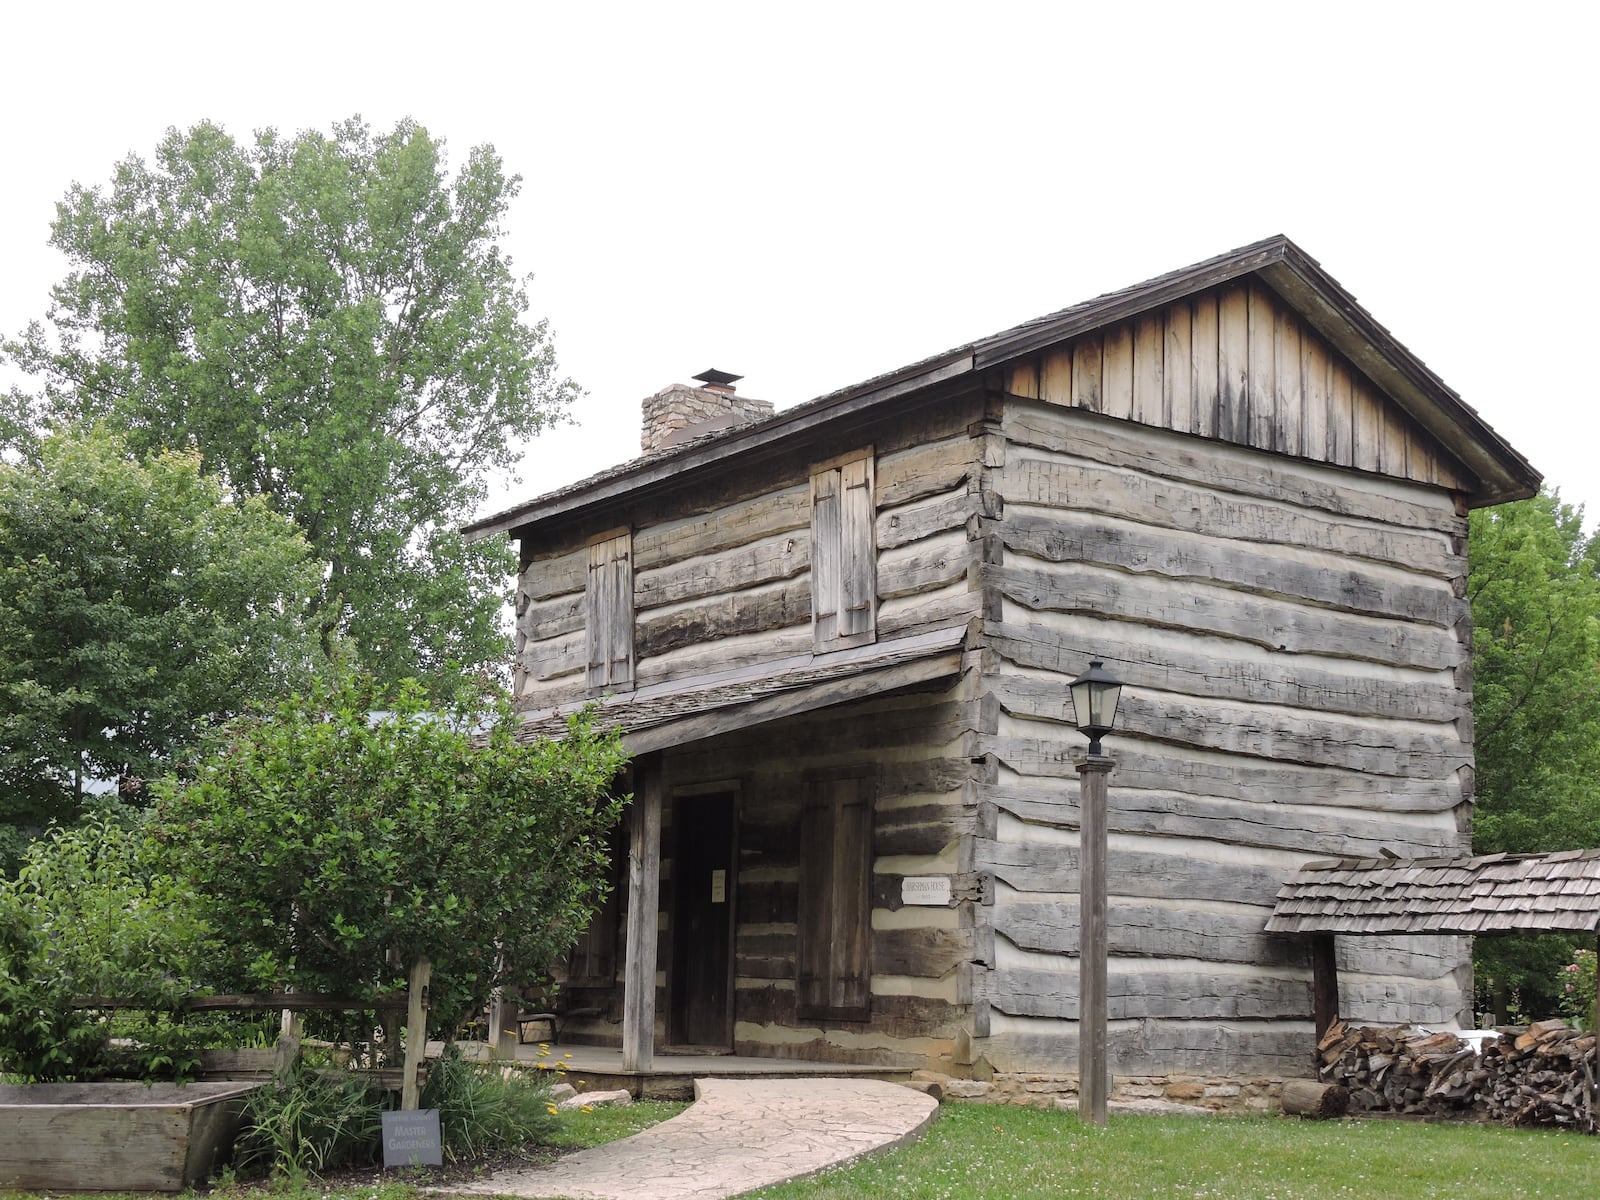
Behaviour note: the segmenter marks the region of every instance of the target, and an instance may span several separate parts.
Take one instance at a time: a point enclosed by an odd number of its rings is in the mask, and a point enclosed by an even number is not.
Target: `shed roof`
[[[598,707],[601,728],[620,727],[625,747],[636,754],[659,750],[854,699],[868,697],[954,675],[960,671],[967,626],[963,624],[819,656],[803,655],[753,667],[716,672],[642,687],[635,691],[525,713],[516,735],[520,742],[564,735],[569,717],[592,702]]]
[[[1379,934],[1594,933],[1600,930],[1600,849],[1525,855],[1500,854],[1460,859],[1351,859],[1308,863],[1283,885],[1266,928],[1271,933]]]
[[[618,497],[669,484],[735,455],[781,452],[781,443],[831,421],[863,414],[900,398],[961,382],[1057,343],[1090,333],[1205,290],[1252,275],[1263,281],[1435,438],[1479,482],[1470,499],[1479,506],[1532,495],[1540,483],[1540,474],[1447,385],[1382,326],[1310,256],[1281,234],[1194,265],[1039,318],[779,412],[774,416],[641,457],[464,526],[469,539],[518,531]]]

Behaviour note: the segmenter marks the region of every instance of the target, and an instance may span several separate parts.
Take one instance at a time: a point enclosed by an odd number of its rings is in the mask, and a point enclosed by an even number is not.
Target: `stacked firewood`
[[[1457,1112],[1472,1105],[1482,1066],[1473,1047],[1449,1032],[1432,1033],[1408,1027],[1385,1028],[1352,1026],[1336,1020],[1318,1044],[1319,1076],[1324,1083],[1338,1084],[1348,1089],[1350,1107],[1357,1111],[1389,1111],[1413,1113]]]
[[[1336,1020],[1318,1044],[1319,1078],[1323,1084],[1346,1088],[1351,1110],[1463,1116],[1472,1111],[1492,1119],[1521,1124],[1555,1124],[1594,1128],[1595,1037],[1556,1021],[1503,1029],[1486,1044],[1481,1056],[1475,1047],[1449,1031],[1431,1032],[1411,1027],[1358,1027]]]
[[[1499,1040],[1485,1046],[1482,1060],[1489,1076],[1477,1099],[1482,1111],[1495,1119],[1517,1124],[1557,1124],[1593,1128],[1597,1114],[1594,1107],[1595,1034],[1583,1034],[1561,1021],[1545,1021],[1522,1028],[1500,1030]]]

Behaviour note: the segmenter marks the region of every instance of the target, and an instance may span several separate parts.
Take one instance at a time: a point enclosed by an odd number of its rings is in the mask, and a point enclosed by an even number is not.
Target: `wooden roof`
[[[1600,929],[1600,848],[1533,855],[1498,855],[1453,859],[1370,859],[1309,862],[1283,885],[1266,930],[1278,933],[1380,934],[1593,933]]]
[[[785,410],[768,418],[640,458],[464,526],[469,539],[522,530],[599,504],[662,487],[675,486],[733,456],[776,456],[793,440],[833,421],[859,416],[906,397],[977,383],[989,373],[1025,359],[1046,347],[1101,330],[1222,285],[1249,278],[1260,279],[1327,342],[1372,381],[1472,477],[1468,495],[1473,505],[1493,504],[1534,494],[1542,478],[1536,470],[1299,247],[1281,235],[1057,312]]]
[[[516,737],[521,741],[563,737],[570,716],[592,702],[598,707],[600,728],[622,728],[624,745],[634,754],[664,749],[773,720],[954,675],[960,672],[966,629],[964,624],[819,656],[801,655],[785,660],[646,686],[632,692],[525,713]]]

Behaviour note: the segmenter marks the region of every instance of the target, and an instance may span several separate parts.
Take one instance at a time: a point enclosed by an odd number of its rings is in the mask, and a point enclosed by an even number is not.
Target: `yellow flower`
[[[547,1105],[547,1110],[550,1115],[557,1115],[559,1111],[558,1106],[552,1103]]]
[[[592,1105],[581,1105],[581,1111],[585,1113],[591,1113],[594,1111]]]

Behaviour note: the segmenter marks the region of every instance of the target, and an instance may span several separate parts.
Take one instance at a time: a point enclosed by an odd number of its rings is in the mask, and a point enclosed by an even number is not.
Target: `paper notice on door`
[[[712,870],[711,877],[711,903],[718,904],[726,902],[726,870]]]

